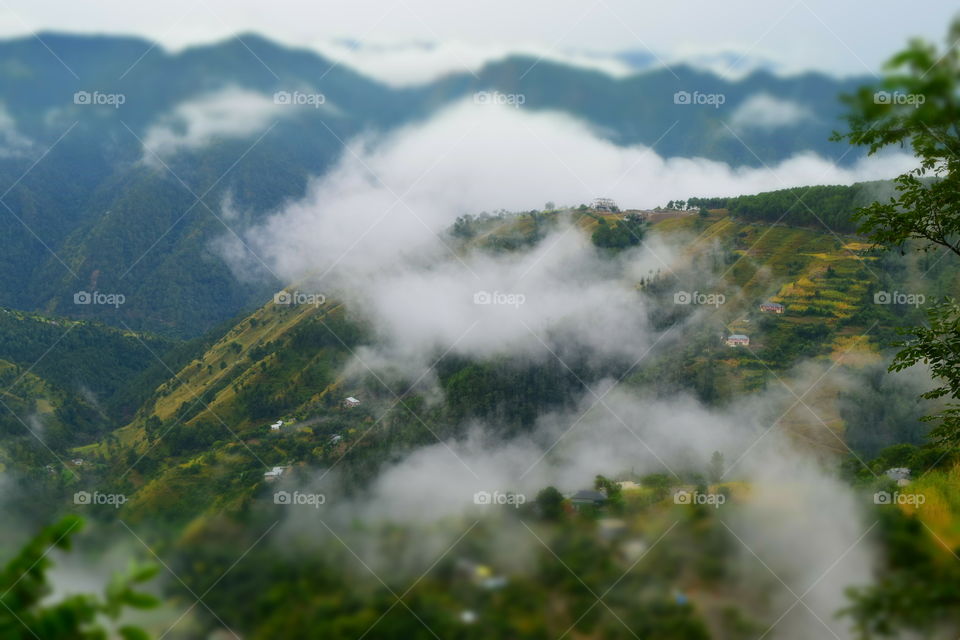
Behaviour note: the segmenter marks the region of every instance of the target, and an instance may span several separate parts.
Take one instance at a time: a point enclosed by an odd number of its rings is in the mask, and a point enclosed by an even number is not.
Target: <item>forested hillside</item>
[[[60,466],[55,456],[66,459],[70,448],[108,437],[111,432],[131,419],[142,401],[143,394],[171,375],[159,359],[170,358],[171,349],[183,348],[167,338],[115,329],[95,323],[29,314],[9,309],[0,309],[0,401],[6,410],[0,417],[0,456],[2,463],[20,470],[36,470],[47,465]]]
[[[725,208],[733,215],[749,220],[772,224],[779,223],[797,226],[803,226],[854,234],[859,227],[854,215],[858,209],[876,200],[885,201],[894,194],[894,185],[890,182],[877,181],[846,186],[840,185],[800,187],[729,198],[691,198],[686,202],[689,207]]]

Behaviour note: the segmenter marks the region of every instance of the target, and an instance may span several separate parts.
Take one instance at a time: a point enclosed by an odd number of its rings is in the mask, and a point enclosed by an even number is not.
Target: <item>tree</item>
[[[879,86],[861,88],[855,95],[845,98],[852,110],[847,117],[850,131],[834,134],[833,139],[867,147],[871,155],[891,145],[911,145],[920,166],[895,178],[896,195],[885,202],[875,202],[858,210],[854,217],[860,222],[860,229],[879,247],[904,252],[909,242],[921,251],[946,250],[960,257],[960,103],[957,96],[960,83],[960,52],[954,43],[960,38],[960,20],[950,28],[947,50],[942,52],[934,45],[916,39],[887,63],[884,77]],[[903,347],[889,369],[898,372],[920,362],[927,362],[941,385],[924,394],[925,398],[960,398],[960,307],[950,298],[930,307],[927,315],[931,326],[901,330],[907,338],[896,346]],[[960,405],[952,401],[942,412],[924,419],[940,422],[930,434],[942,444],[953,446],[960,444]]]
[[[456,237],[467,239],[471,238],[476,235],[475,222],[475,218],[468,214],[456,219],[451,232]]]
[[[606,220],[602,217],[598,219],[598,225],[592,236],[592,242],[597,247],[615,250],[619,250],[640,244],[646,232],[646,224],[642,217],[636,214],[629,214],[622,219],[614,221],[612,225],[608,225]]]
[[[607,505],[611,512],[618,513],[622,511],[624,504],[621,487],[619,483],[611,480],[601,475],[596,475],[594,485],[596,490],[604,492],[607,498]]]
[[[610,480],[602,475],[596,475],[595,477],[594,486],[597,491],[602,491],[606,492],[608,497],[612,495],[620,492],[620,488],[619,484]]]
[[[48,582],[47,571],[53,563],[48,554],[52,548],[67,550],[71,547],[71,538],[82,528],[83,520],[75,516],[70,516],[45,529],[25,546],[0,572],[0,636],[6,640],[25,640],[39,638],[46,640],[105,640],[108,636],[97,620],[102,616],[117,620],[125,607],[145,609],[155,607],[159,602],[151,595],[134,590],[133,585],[149,580],[156,574],[158,566],[132,566],[127,576],[115,575],[108,585],[103,598],[86,594],[71,595],[56,603],[49,603],[47,599],[52,590]],[[143,640],[149,637],[142,629],[132,626],[122,626],[117,631],[124,640]]]
[[[557,520],[561,518],[564,512],[563,505],[564,498],[560,491],[551,485],[539,491],[535,499],[535,504],[541,517],[546,520]]]

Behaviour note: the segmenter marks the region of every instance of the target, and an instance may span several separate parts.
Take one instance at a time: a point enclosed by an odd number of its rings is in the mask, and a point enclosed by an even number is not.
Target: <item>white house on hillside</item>
[[[360,401],[353,397],[349,397],[345,399],[344,404],[346,407],[351,408],[356,407],[360,405]]]
[[[283,421],[282,420],[278,420],[278,421],[270,425],[270,429],[273,431],[279,431],[283,425]]]
[[[271,469],[271,470],[264,473],[264,478],[267,482],[278,480],[283,474],[286,468],[282,467],[276,466]]]
[[[898,486],[905,486],[910,483],[911,477],[911,472],[909,468],[903,467],[896,467],[885,470],[885,475],[896,482]]]

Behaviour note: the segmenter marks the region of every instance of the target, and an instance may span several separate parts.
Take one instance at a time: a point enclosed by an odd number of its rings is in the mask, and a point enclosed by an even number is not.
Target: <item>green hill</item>
[[[142,400],[139,395],[144,388],[151,388],[170,374],[157,366],[159,358],[168,354],[175,344],[168,339],[115,329],[95,323],[30,314],[9,309],[0,309],[0,398],[4,411],[0,412],[0,451],[5,463],[23,469],[38,469],[50,464],[58,467],[70,448],[104,438],[131,418]]]
[[[164,557],[176,558],[176,570],[192,589],[208,588],[211,565],[253,551],[209,601],[254,638],[324,629],[333,638],[368,628],[390,603],[381,583],[338,580],[353,556],[337,547],[318,553],[300,545],[324,532],[307,527],[283,542],[296,562],[256,547],[252,532],[268,531],[283,515],[272,502],[264,472],[278,465],[302,481],[315,469],[335,469],[345,499],[368,484],[385,465],[445,438],[463,438],[476,418],[489,424],[495,438],[522,436],[548,411],[568,409],[593,381],[625,374],[624,389],[640,395],[691,393],[711,408],[730,406],[783,381],[793,386],[798,362],[837,366],[846,377],[874,376],[899,325],[920,320],[921,308],[874,302],[882,291],[921,291],[931,297],[958,291],[958,273],[929,255],[904,257],[874,252],[855,235],[836,235],[811,225],[771,224],[716,208],[704,214],[662,214],[643,228],[644,239],[677,246],[670,263],[635,280],[654,327],[674,331],[670,345],[633,370],[589,361],[526,365],[511,357],[440,356],[433,369],[443,398],[428,397],[393,374],[345,375],[354,350],[378,340],[375,333],[336,299],[319,305],[269,303],[191,343],[177,343],[91,324],[6,312],[7,332],[21,337],[0,343],[0,356],[27,359],[62,335],[64,367],[0,363],[0,378],[12,385],[3,402],[55,434],[66,465],[57,471],[11,419],[1,421],[0,464],[16,469],[49,499],[45,510],[69,509],[74,491],[84,489],[125,496],[125,504],[83,509],[106,526],[117,519],[153,536],[150,544]],[[679,508],[669,491],[679,488],[745,503],[752,488],[743,482],[707,482],[697,465],[676,477],[646,476],[602,507],[576,507],[561,495],[551,511],[544,511],[547,499],[474,524],[456,553],[411,592],[411,602],[435,613],[467,602],[501,621],[502,628],[545,636],[574,626],[581,633],[619,634],[615,615],[580,616],[589,603],[568,574],[553,571],[556,556],[592,581],[614,581],[636,558],[636,542],[671,534],[636,579],[627,579],[610,610],[663,637],[749,637],[759,629],[751,603],[773,586],[760,580],[730,595],[730,539],[715,508]],[[823,423],[813,424],[803,409],[786,407],[778,423],[796,444],[843,468],[867,488],[876,480],[837,442],[847,439],[869,460],[873,474],[905,462],[903,455],[932,456],[920,449],[892,458],[888,445],[922,441],[922,431],[903,431],[922,411],[911,388],[884,387],[868,397],[830,378],[805,395]],[[451,245],[458,251],[522,252],[570,221],[586,240],[619,223],[620,214],[575,210],[463,217],[450,230]],[[928,493],[935,508],[922,514],[924,523],[948,541],[958,535],[951,492],[956,476],[949,459],[916,485]],[[489,541],[519,525],[557,548],[534,553],[535,566],[525,573],[502,565]],[[413,530],[356,523],[349,533],[401,555],[414,544]],[[86,398],[67,389],[79,374],[99,380],[103,402],[127,417],[121,427],[104,419]],[[269,611],[274,598],[288,599],[294,591],[324,594],[297,606],[297,617],[264,615],[229,605],[239,600]],[[429,533],[459,534],[470,525],[455,519],[426,524]],[[749,347],[728,347],[718,338],[735,332],[750,336]],[[269,594],[247,588],[266,572],[271,578]],[[403,618],[389,614],[383,623],[416,635]],[[437,614],[436,629],[458,629],[456,619]],[[848,407],[869,402],[869,425]],[[761,312],[763,301],[783,304],[783,314]],[[550,600],[555,620],[532,615]],[[613,263],[621,246],[595,249]],[[483,586],[502,573],[504,590]],[[135,413],[122,412],[136,397],[141,400]],[[166,354],[159,372],[151,352]],[[358,408],[344,405],[349,395],[361,399]],[[716,306],[698,304],[703,296],[715,296]],[[694,298],[677,304],[680,292]]]
[[[227,502],[243,501],[260,483],[266,466],[301,463],[318,467],[334,464],[361,483],[387,460],[441,437],[459,435],[472,418],[489,418],[509,434],[523,432],[541,412],[564,407],[584,389],[582,379],[619,373],[570,361],[571,371],[557,363],[525,368],[503,358],[484,361],[447,355],[434,367],[447,402],[429,403],[402,380],[371,376],[347,381],[342,372],[354,349],[376,338],[336,300],[317,306],[267,304],[213,338],[149,396],[133,419],[110,442],[78,450],[96,464],[102,478],[123,477],[124,490],[135,496],[127,508],[140,515],[166,513],[187,519]],[[707,404],[724,405],[788,376],[793,366],[805,358],[839,364],[853,371],[876,364],[895,337],[894,328],[923,315],[918,307],[874,304],[875,293],[907,289],[925,270],[926,294],[931,298],[958,290],[957,273],[943,264],[874,253],[855,236],[843,237],[811,227],[768,225],[716,210],[707,215],[670,216],[650,226],[649,236],[685,243],[670,271],[642,277],[635,286],[652,300],[652,321],[662,329],[677,324],[676,348],[651,358],[626,381],[640,392],[691,392]],[[529,245],[565,217],[572,217],[587,235],[593,232],[601,215],[557,211],[461,220],[453,231],[465,250],[514,251]],[[833,456],[844,451],[835,441],[845,431],[836,387],[826,386],[817,390],[815,399],[834,435],[810,427],[799,411],[783,421],[802,443]],[[695,304],[673,304],[677,291],[721,294],[725,300],[704,321],[689,325],[684,321],[701,309]],[[717,336],[746,333],[751,341],[749,348],[728,348]],[[889,444],[889,433],[859,442],[872,450]],[[778,302],[786,308],[782,315],[760,312],[761,302]],[[342,405],[347,395],[363,398],[361,407],[349,410]],[[279,419],[286,424],[278,434],[267,426]],[[209,473],[227,484],[207,483]]]

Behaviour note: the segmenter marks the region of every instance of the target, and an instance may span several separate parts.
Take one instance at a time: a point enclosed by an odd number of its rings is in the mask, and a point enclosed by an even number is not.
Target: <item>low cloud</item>
[[[353,140],[337,167],[311,184],[308,195],[277,212],[248,236],[251,244],[281,277],[293,282],[307,273],[372,269],[389,264],[399,256],[443,252],[437,236],[460,215],[503,209],[518,211],[541,208],[546,201],[575,206],[601,195],[612,197],[624,208],[653,207],[678,197],[739,195],[812,184],[842,184],[893,177],[914,163],[907,154],[865,158],[847,169],[811,153],[799,154],[769,168],[739,167],[701,158],[662,158],[653,150],[641,146],[621,147],[602,138],[584,122],[556,113],[531,113],[501,105],[477,105],[467,101],[447,109],[424,124],[405,127],[383,138]]]
[[[371,320],[381,337],[377,354],[360,353],[364,360],[390,359],[416,369],[438,349],[484,357],[500,353],[548,356],[562,347],[581,348],[602,358],[639,356],[655,338],[645,325],[645,303],[634,288],[639,275],[670,271],[676,250],[653,240],[613,261],[602,259],[582,232],[562,225],[549,231],[527,252],[492,256],[479,251],[455,252],[445,234],[457,216],[499,209],[530,210],[549,200],[574,206],[600,195],[612,196],[624,207],[651,207],[679,196],[737,195],[806,184],[845,182],[890,177],[906,166],[907,157],[868,158],[851,168],[842,168],[814,155],[799,155],[771,168],[738,168],[699,158],[664,159],[644,147],[619,147],[600,138],[585,124],[559,114],[530,114],[514,108],[466,103],[452,107],[425,124],[409,126],[385,138],[355,140],[336,168],[312,183],[305,198],[284,207],[246,234],[244,245],[224,238],[220,247],[240,276],[258,270],[264,264],[285,283],[306,283],[328,297],[346,301],[348,308]],[[478,304],[475,295],[500,295],[502,303]]]
[[[32,141],[18,130],[15,120],[2,103],[0,103],[0,158],[19,156],[30,150],[33,145]]]
[[[603,72],[613,77],[622,78],[634,73],[634,68],[612,55],[560,50],[533,44],[512,46],[474,43],[456,40],[433,42],[359,43],[339,40],[328,40],[312,44],[312,48],[328,58],[352,68],[389,86],[398,87],[422,85],[452,73],[476,73],[486,65],[500,61],[512,56],[520,56]]]
[[[731,126],[736,130],[741,131],[754,129],[766,131],[793,126],[806,122],[815,121],[816,117],[811,109],[791,100],[779,98],[766,93],[759,93],[751,96],[738,105],[731,118]]]
[[[503,354],[537,361],[587,353],[604,361],[617,358],[636,358],[648,348],[652,332],[647,323],[647,304],[635,289],[635,281],[623,275],[627,271],[649,274],[661,267],[660,258],[669,255],[667,247],[658,246],[661,257],[647,248],[636,251],[611,264],[605,262],[580,231],[565,227],[550,235],[528,252],[498,259],[481,253],[438,261],[428,268],[403,267],[377,274],[367,285],[351,280],[342,293],[350,308],[373,321],[380,330],[379,353],[389,350],[390,359],[410,365],[427,366],[426,357],[439,350],[482,358]]]
[[[228,87],[181,103],[147,130],[143,140],[145,162],[154,163],[155,157],[166,158],[181,151],[202,148],[217,139],[242,138],[258,134],[267,129],[271,123],[284,113],[284,105],[276,104],[271,96],[235,87]]]
[[[498,520],[493,528],[501,538],[490,561],[509,573],[523,572],[529,559],[540,551],[539,542],[513,521],[497,519],[497,508],[474,504],[476,492],[517,492],[531,501],[540,489],[552,485],[565,492],[592,487],[595,474],[617,477],[658,473],[671,477],[675,486],[685,483],[674,475],[705,470],[713,451],[723,451],[728,472],[723,481],[747,481],[751,492],[727,503],[718,514],[731,533],[733,551],[726,559],[731,569],[730,588],[749,595],[743,603],[749,613],[771,621],[796,602],[789,590],[803,595],[806,606],[777,621],[777,637],[804,639],[824,621],[838,637],[848,637],[848,630],[833,616],[844,600],[845,587],[870,582],[874,551],[867,535],[871,523],[865,518],[867,499],[852,490],[789,436],[794,430],[827,430],[812,413],[792,413],[789,433],[777,421],[794,397],[778,386],[727,409],[709,409],[687,395],[655,400],[636,391],[604,379],[593,384],[572,410],[542,415],[530,433],[506,440],[487,425],[476,423],[467,435],[426,446],[387,466],[362,494],[345,499],[337,472],[317,471],[305,485],[329,497],[322,510],[300,509],[290,512],[282,539],[316,529],[316,517],[336,531],[350,531],[349,544],[377,573],[390,579],[407,574],[417,576],[450,547],[471,521],[487,516]],[[402,554],[385,553],[373,532],[385,525],[406,527],[415,533]],[[807,365],[784,377],[789,385],[801,388],[816,382],[830,386],[843,372]],[[351,524],[365,522],[363,532]]]

